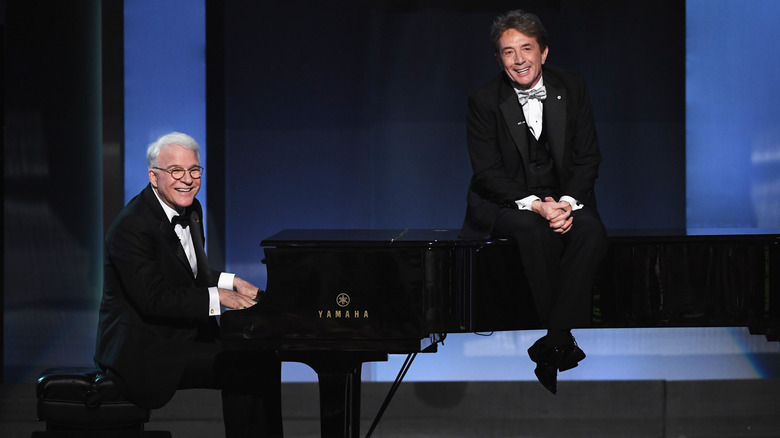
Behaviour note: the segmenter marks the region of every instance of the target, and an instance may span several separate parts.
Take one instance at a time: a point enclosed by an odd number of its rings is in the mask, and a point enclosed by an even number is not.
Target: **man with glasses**
[[[189,135],[174,132],[163,136],[148,146],[147,154],[149,185],[123,208],[106,235],[104,253],[104,287],[100,310],[95,360],[96,364],[110,375],[123,395],[136,404],[150,409],[163,407],[178,389],[197,388],[222,389],[223,413],[227,437],[282,436],[280,362],[273,352],[223,352],[218,339],[218,326],[215,317],[221,313],[221,308],[243,309],[257,304],[259,288],[235,275],[211,270],[204,250],[203,213],[197,195],[204,169],[200,166],[199,145]]]

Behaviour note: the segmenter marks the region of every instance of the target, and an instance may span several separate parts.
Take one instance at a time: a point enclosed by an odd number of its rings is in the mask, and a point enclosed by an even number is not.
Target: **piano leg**
[[[360,399],[361,365],[355,369],[343,374],[336,373],[318,374],[321,424],[321,437],[359,438],[360,414]]]
[[[364,362],[377,361],[386,361],[389,354],[377,352],[316,351],[308,352],[280,352],[281,360],[286,361],[292,361],[305,363],[317,372],[319,383],[321,434],[322,438],[360,438],[360,432],[361,371]]]

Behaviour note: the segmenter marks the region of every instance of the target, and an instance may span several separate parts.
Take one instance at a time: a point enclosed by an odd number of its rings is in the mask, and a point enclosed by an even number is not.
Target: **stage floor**
[[[754,380],[656,381],[561,381],[558,396],[551,395],[536,382],[406,382],[401,386],[373,435],[378,438],[393,437],[416,438],[500,437],[545,438],[684,438],[780,437],[780,379]],[[166,407],[154,412],[146,430],[169,430],[175,438],[223,438],[219,392],[207,390],[188,390],[179,392]],[[0,385],[0,437],[27,437],[35,430],[43,430],[43,425],[35,422],[35,390],[32,384]],[[285,383],[283,389],[286,437],[313,438],[319,436],[317,390],[315,383]],[[385,382],[368,382],[363,384],[361,436],[365,436],[390,384]]]

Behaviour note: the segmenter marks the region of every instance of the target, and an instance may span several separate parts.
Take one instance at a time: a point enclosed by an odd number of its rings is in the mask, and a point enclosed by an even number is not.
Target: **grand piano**
[[[474,240],[459,239],[457,230],[404,230],[284,230],[262,241],[268,276],[267,288],[258,305],[248,309],[226,312],[221,319],[221,333],[226,348],[260,348],[277,350],[282,360],[306,363],[317,372],[319,380],[322,437],[359,437],[361,367],[364,362],[387,360],[388,354],[409,354],[406,365],[418,352],[435,352],[448,333],[542,329],[514,243],[502,239]],[[759,234],[715,235],[668,230],[660,232],[610,232],[610,247],[593,288],[591,323],[586,328],[689,327],[745,327],[773,342],[780,340],[780,235],[777,230]]]

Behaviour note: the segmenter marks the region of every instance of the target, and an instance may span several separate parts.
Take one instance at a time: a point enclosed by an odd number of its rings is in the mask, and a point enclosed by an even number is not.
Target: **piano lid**
[[[627,242],[634,243],[648,242],[655,243],[686,242],[747,242],[780,243],[780,229],[776,228],[685,228],[681,229],[609,229],[607,233],[611,243],[623,243]]]
[[[260,245],[266,247],[361,247],[398,246],[433,247],[437,246],[476,247],[507,240],[505,239],[459,239],[459,230],[445,229],[285,229],[261,241]],[[780,243],[780,229],[729,229],[727,233],[722,229],[609,229],[608,235],[612,243],[627,242],[638,243],[643,241],[654,242],[735,241],[745,242]]]
[[[263,240],[260,246],[287,247],[298,247],[337,246],[341,247],[382,246],[475,246],[484,245],[485,241],[462,240],[458,238],[459,230],[433,229],[285,229]]]

